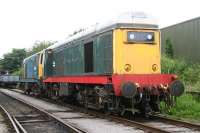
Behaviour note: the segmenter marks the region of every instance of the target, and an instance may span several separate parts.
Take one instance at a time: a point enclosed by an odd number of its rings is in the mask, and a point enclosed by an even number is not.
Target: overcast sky
[[[40,40],[38,41],[48,40],[57,41],[62,40],[75,30],[76,30],[82,27],[87,27],[101,21],[108,20],[112,17],[124,12],[131,11],[142,11],[150,14],[154,16],[158,19],[159,24],[161,28],[196,17],[200,16],[199,0],[0,0],[0,58],[3,54],[12,50],[12,48],[29,48],[33,45],[35,41]]]

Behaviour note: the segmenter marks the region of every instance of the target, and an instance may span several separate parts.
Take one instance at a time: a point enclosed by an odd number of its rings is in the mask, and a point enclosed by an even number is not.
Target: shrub
[[[173,59],[166,57],[168,56],[163,55],[161,61],[161,69],[162,73],[174,73],[180,75],[183,71],[184,73],[184,71],[188,66],[186,62],[184,60],[180,59]]]
[[[168,37],[166,40],[165,49],[165,53],[167,57],[172,58],[174,57],[173,46],[171,41]]]
[[[198,81],[200,77],[200,64],[194,64],[188,63],[183,59],[173,59],[168,57],[164,55],[163,54],[161,61],[161,69],[162,73],[168,73],[177,74],[182,81],[188,84],[196,84]]]
[[[161,61],[161,67],[162,73],[170,73],[177,74],[180,79],[180,80],[184,82],[186,87],[186,91],[190,90],[191,91],[200,91],[200,80],[199,82],[200,76],[200,64],[195,64],[187,63],[185,60],[181,59],[173,59],[163,55]],[[177,100],[176,105],[166,112],[166,110],[164,107],[164,103],[161,103],[161,108],[162,112],[166,113],[171,116],[173,117],[180,118],[184,118],[196,120],[200,120],[200,100],[188,94],[184,94],[183,96],[177,98]]]
[[[177,97],[177,102],[175,106],[169,110],[168,114],[171,115],[176,116],[174,117],[184,118],[182,117],[190,119],[200,120],[200,102],[197,101],[192,95],[188,94],[186,96],[186,94],[182,96],[178,98]]]

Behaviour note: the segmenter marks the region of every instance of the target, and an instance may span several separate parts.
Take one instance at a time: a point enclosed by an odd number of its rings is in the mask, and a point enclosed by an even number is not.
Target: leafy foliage
[[[0,65],[2,69],[8,71],[12,73],[13,72],[17,70],[21,67],[22,63],[22,61],[25,57],[26,56],[26,52],[25,49],[13,49],[12,52],[8,53],[3,55],[3,59],[0,60]]]
[[[174,59],[170,58],[165,55],[163,56],[162,57],[161,63],[162,67],[162,73],[172,73],[177,74],[180,79],[180,80],[184,82],[186,87],[186,91],[200,91],[200,80],[199,82],[200,76],[200,64],[195,64],[187,63],[185,60],[181,59]],[[187,94],[185,94],[182,96],[177,98],[177,102],[176,105],[167,112],[166,111],[164,108],[162,108],[162,103],[161,106],[162,111],[171,117],[180,118],[184,118],[192,120],[196,120],[200,121],[200,101],[196,99],[191,95]]]
[[[32,55],[50,46],[54,44],[56,42],[48,41],[37,41],[30,50],[28,50],[26,55],[27,57]]]
[[[174,57],[173,46],[171,41],[168,37],[166,40],[165,51],[166,56],[172,58]]]
[[[199,120],[200,122],[200,102],[191,95],[190,94],[186,94],[182,96],[178,98],[177,97],[177,102],[175,106],[172,109],[171,107],[168,113],[167,111],[167,114],[173,117],[180,118],[184,118],[188,119]]]
[[[162,56],[161,64],[162,68],[161,67],[162,73],[170,73],[177,74],[182,81],[183,81],[187,84],[193,84],[193,85],[199,82],[198,79],[199,81],[200,75],[200,64],[194,64],[188,63],[183,59],[176,59],[168,58],[168,57],[164,55],[165,56]]]
[[[12,73],[12,75],[17,75],[22,76],[23,74],[23,73],[22,69],[23,71],[22,67]]]
[[[0,58],[0,71],[4,70],[3,69],[2,67],[4,67],[2,65],[3,59]]]
[[[0,70],[9,71],[9,72],[14,74],[15,75],[20,75],[22,71],[21,72],[22,63],[24,58],[36,53],[50,46],[56,42],[46,41],[37,41],[34,45],[30,50],[20,49],[13,49],[12,52],[5,54],[4,53],[3,59],[0,59]]]

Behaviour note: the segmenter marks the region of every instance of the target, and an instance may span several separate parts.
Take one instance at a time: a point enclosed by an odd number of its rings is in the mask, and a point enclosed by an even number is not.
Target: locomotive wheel
[[[122,88],[121,92],[122,90],[122,95],[127,98],[133,98],[137,93],[137,85],[136,87],[135,83],[129,82],[125,82],[127,83],[123,83],[121,87]]]
[[[170,91],[170,94],[173,96],[181,96],[184,92],[185,88],[183,83],[181,81],[177,80],[176,80],[172,82],[169,87]]]

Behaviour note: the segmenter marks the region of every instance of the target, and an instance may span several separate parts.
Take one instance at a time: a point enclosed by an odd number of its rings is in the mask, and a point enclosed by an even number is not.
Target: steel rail
[[[75,110],[80,112],[83,111],[81,112],[86,112],[91,115],[94,116],[101,118],[104,118],[109,119],[113,121],[123,123],[123,124],[126,123],[128,125],[133,126],[142,130],[146,132],[159,133],[171,133],[165,130],[160,129],[155,127],[149,126],[149,125],[134,121],[126,119],[121,117],[117,117],[112,115],[106,115],[102,113],[92,110],[88,110],[82,107],[78,107],[73,105],[67,104],[67,106]],[[25,94],[14,90],[14,92],[20,93],[24,95]],[[23,100],[22,102],[24,102]],[[48,101],[49,103],[49,100]]]
[[[161,129],[157,127],[154,127],[150,125],[136,121],[112,115],[106,115],[102,113],[92,110],[88,110],[82,107],[78,107],[70,104],[66,104],[58,103],[62,105],[62,106],[66,105],[74,110],[78,111],[79,112],[87,112],[88,114],[102,118],[110,119],[114,121],[126,123],[126,124],[131,125],[137,127],[142,130],[146,131],[147,132],[164,133],[168,133],[171,131],[168,131]],[[188,122],[184,122],[179,120],[176,120],[160,116],[161,115],[150,115],[156,118],[159,118],[160,120],[165,122],[168,123],[182,127],[186,127],[193,130],[200,130],[200,125],[194,124]],[[48,99],[48,103],[49,102],[56,104],[55,103],[54,101]],[[16,91],[14,92],[21,93],[17,91]],[[44,100],[47,101],[47,99]],[[23,94],[22,92],[21,94]]]
[[[113,116],[109,116],[110,118],[115,120],[116,121],[117,120],[121,122],[122,122],[122,121],[127,123],[128,124],[135,125],[137,127],[142,129],[147,132],[158,133],[171,133],[169,131],[163,130],[159,128],[153,127],[149,125],[138,122],[131,120],[130,120],[123,118]]]
[[[140,129],[146,132],[157,133],[170,133],[169,131],[163,130],[159,128],[153,127],[146,124],[141,123],[136,121],[125,119],[127,118],[124,118],[112,115],[107,115],[93,110],[89,110],[85,108],[81,107],[73,106],[75,105],[66,104],[64,104],[68,106],[67,107],[71,108],[76,111],[89,114],[89,115],[98,117],[99,118],[105,118],[112,121],[120,123],[127,124],[127,125],[135,127]]]
[[[92,110],[88,110],[88,109],[82,107],[78,107],[70,104],[64,104],[71,108],[77,111],[87,113],[93,116],[97,116],[96,117],[109,119],[113,121],[123,123],[123,124],[125,123],[129,125],[133,126],[142,130],[146,132],[159,133],[171,133],[165,130],[160,129],[155,127],[149,126],[149,125],[134,121],[126,119],[121,117],[117,117],[112,115],[106,115],[102,113]],[[24,95],[25,94],[14,90],[14,92],[20,93]],[[47,101],[47,99],[44,100]],[[53,102],[54,104],[56,103],[54,102]],[[49,103],[49,98],[48,101]],[[51,100],[50,102],[52,103]],[[59,104],[61,104],[60,102]]]
[[[61,119],[51,114],[43,109],[39,108],[32,104],[27,102],[15,97],[10,95],[3,92],[0,93],[4,93],[3,94],[10,97],[18,101],[19,101],[24,104],[41,112],[52,118],[56,121],[63,125],[63,126],[67,128],[70,133],[87,133],[87,131],[85,131],[68,122],[64,121]]]
[[[23,127],[13,115],[13,119],[17,125],[23,133],[27,133],[27,132]]]
[[[0,107],[4,112],[8,118],[12,125],[16,133],[20,133],[20,132],[15,122],[12,117],[5,108],[1,105],[0,106]]]
[[[187,128],[196,130],[200,131],[200,125],[198,124],[190,123],[185,121],[177,120],[170,118],[164,117],[166,116],[156,115],[150,115],[153,117],[159,119],[157,120],[165,121],[163,122],[169,123],[183,127],[187,127]]]

